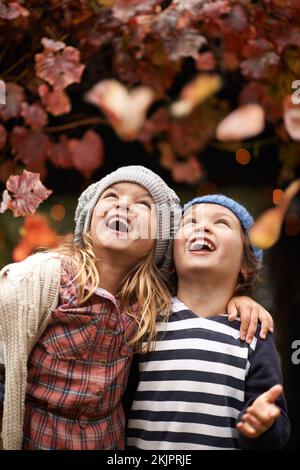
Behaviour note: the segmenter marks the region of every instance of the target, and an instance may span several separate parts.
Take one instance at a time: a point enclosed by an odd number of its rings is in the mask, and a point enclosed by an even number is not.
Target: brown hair
[[[242,264],[247,274],[245,276],[241,271],[239,274],[238,283],[235,290],[234,295],[238,296],[245,295],[251,295],[253,291],[255,283],[259,278],[259,272],[261,268],[261,263],[256,257],[252,249],[249,237],[246,231],[242,227],[241,231],[241,235],[243,244],[243,260]]]

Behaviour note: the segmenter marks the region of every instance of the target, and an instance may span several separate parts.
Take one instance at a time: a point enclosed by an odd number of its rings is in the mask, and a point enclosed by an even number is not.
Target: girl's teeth
[[[111,220],[107,225],[109,229],[122,232],[126,232],[128,231],[128,227],[126,223],[120,220],[116,219],[115,220]]]

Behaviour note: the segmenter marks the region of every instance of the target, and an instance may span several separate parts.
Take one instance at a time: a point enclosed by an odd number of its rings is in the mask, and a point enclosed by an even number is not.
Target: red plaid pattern
[[[88,301],[87,305],[79,307],[76,304],[76,288],[65,265],[63,264],[59,303],[57,309],[52,312],[50,321],[44,333],[31,353],[28,364],[28,380],[25,415],[23,449],[68,449],[73,450],[124,449],[124,440],[125,420],[121,400],[127,381],[133,352],[127,343],[135,332],[136,322],[121,309],[118,300],[108,292],[99,288]]]

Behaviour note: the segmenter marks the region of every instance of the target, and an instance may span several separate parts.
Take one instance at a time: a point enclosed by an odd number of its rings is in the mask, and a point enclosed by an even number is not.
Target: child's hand
[[[240,335],[241,340],[246,340],[249,345],[252,341],[257,329],[258,321],[259,319],[261,323],[261,327],[260,338],[265,339],[268,333],[268,331],[273,332],[274,324],[271,315],[260,305],[252,299],[246,296],[237,296],[239,297],[234,297],[228,302],[227,309],[228,317],[229,321],[234,321],[239,315],[241,320]]]
[[[236,426],[239,431],[246,437],[251,439],[258,437],[269,429],[280,414],[280,408],[275,403],[276,399],[282,394],[283,390],[282,386],[278,384],[272,387],[266,392],[262,394],[255,400],[251,406],[246,409],[246,413],[242,416],[242,420]]]

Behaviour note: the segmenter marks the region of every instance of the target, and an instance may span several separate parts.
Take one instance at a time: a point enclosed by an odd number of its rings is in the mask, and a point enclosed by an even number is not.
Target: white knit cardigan
[[[44,253],[34,254],[21,262],[7,265],[0,272],[0,338],[5,368],[5,390],[2,425],[2,444],[4,449],[9,450],[21,449],[23,438],[23,427],[27,378],[27,361],[32,349],[46,328],[51,312],[58,304],[61,269],[61,257],[55,253]]]

